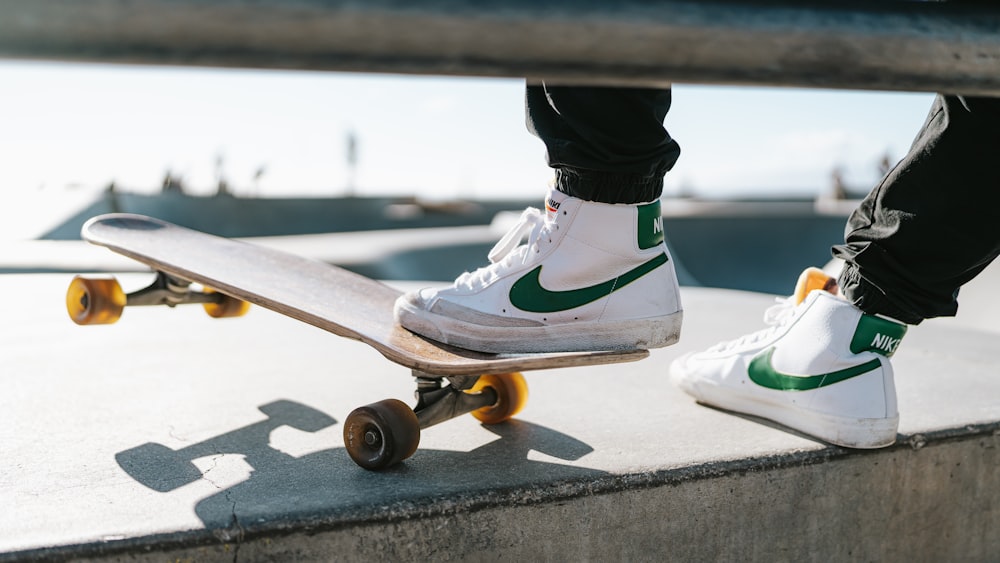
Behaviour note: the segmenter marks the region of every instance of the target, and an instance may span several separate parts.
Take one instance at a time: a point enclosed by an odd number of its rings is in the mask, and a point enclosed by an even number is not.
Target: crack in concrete
[[[220,453],[210,458],[212,463],[213,464],[202,472],[202,479],[208,482],[218,489],[223,491],[223,487],[208,476],[212,471],[218,467],[218,461],[227,454]]]
[[[237,503],[232,497],[230,491],[226,491],[226,498],[232,505],[231,519],[230,521],[229,530],[234,530],[236,531],[235,535],[230,536],[235,538],[234,544],[233,563],[238,563],[239,551],[244,539],[245,531],[239,521],[237,513]]]
[[[212,465],[203,472],[202,478],[221,491],[225,490],[225,498],[231,505],[230,520],[227,526],[214,531],[213,534],[221,541],[225,544],[232,543],[233,547],[233,563],[237,563],[240,549],[245,536],[245,531],[239,520],[237,512],[237,502],[233,499],[231,490],[227,490],[222,486],[211,478],[209,474],[218,467],[219,460],[226,456],[226,453],[220,452],[211,458]]]

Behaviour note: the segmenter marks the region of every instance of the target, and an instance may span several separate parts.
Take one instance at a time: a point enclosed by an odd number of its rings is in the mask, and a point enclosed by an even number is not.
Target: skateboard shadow
[[[177,450],[158,444],[148,443],[116,454],[116,461],[133,479],[149,488],[166,494],[205,477],[192,461],[207,456],[240,455],[251,469],[249,478],[197,502],[194,511],[208,529],[238,531],[279,522],[349,517],[372,508],[428,504],[452,496],[468,498],[495,491],[504,491],[601,476],[606,472],[560,463],[578,460],[594,450],[587,443],[550,428],[520,420],[484,427],[499,438],[470,451],[419,449],[408,461],[387,470],[373,473],[356,466],[341,445],[295,458],[268,445],[271,431],[285,424],[312,433],[338,423],[333,417],[298,402],[277,401],[258,407],[269,416],[267,420],[245,426]],[[541,453],[551,460],[528,459],[531,452]]]

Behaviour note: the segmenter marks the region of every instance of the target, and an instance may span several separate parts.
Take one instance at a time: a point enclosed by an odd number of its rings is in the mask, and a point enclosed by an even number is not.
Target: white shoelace
[[[724,341],[710,348],[707,352],[725,352],[762,341],[772,336],[776,331],[790,323],[797,315],[798,306],[792,297],[775,297],[776,304],[771,306],[765,311],[763,321],[769,327],[730,341]]]
[[[527,264],[533,255],[532,249],[537,249],[538,242],[549,238],[549,233],[558,227],[546,214],[537,208],[529,207],[523,211],[517,222],[496,244],[488,254],[490,265],[478,269],[473,272],[463,273],[455,282],[456,287],[474,290],[479,289],[497,278],[516,263]],[[527,243],[522,245],[521,242],[525,235],[529,236]]]

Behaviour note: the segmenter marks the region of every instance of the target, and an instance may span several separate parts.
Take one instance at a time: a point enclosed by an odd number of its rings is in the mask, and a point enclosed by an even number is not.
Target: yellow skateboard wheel
[[[514,373],[495,375],[482,375],[468,392],[472,393],[480,391],[487,387],[492,388],[497,393],[497,400],[494,405],[481,408],[470,413],[483,424],[495,424],[506,421],[521,411],[528,399],[528,389],[525,378],[519,373]]]
[[[412,456],[419,444],[420,436],[420,425],[415,413],[403,402],[393,399],[386,400],[357,408],[345,420],[343,433],[345,446],[349,455],[359,466],[371,470],[388,468]]]
[[[796,290],[793,299],[795,304],[800,304],[808,295],[812,290],[823,290],[832,293],[836,293],[838,288],[836,279],[828,275],[820,269],[813,267],[809,267],[801,273],[796,285]]]
[[[67,289],[66,300],[67,311],[70,317],[76,324],[84,325],[113,324],[119,319],[126,304],[127,298],[116,278],[88,278],[75,276]]]
[[[216,293],[221,296],[220,301],[213,303],[204,303],[203,307],[207,314],[214,318],[228,318],[244,316],[249,310],[250,306],[248,302],[220,293],[210,288],[204,288],[205,294]]]

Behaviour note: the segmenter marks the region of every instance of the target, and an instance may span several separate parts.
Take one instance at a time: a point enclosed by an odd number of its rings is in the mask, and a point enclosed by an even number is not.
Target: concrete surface
[[[524,411],[511,423],[485,428],[468,415],[424,431],[419,451],[400,467],[376,474],[357,468],[343,449],[340,422],[357,406],[390,397],[409,400],[413,389],[408,373],[362,345],[257,308],[243,319],[211,320],[196,307],[128,309],[117,326],[77,327],[66,318],[62,300],[70,275],[0,275],[4,299],[0,374],[5,384],[0,399],[0,507],[0,561],[11,560],[407,560],[988,560],[1000,552],[1000,370],[996,358],[997,334],[938,320],[911,329],[895,359],[902,422],[897,446],[863,453],[831,447],[761,421],[699,406],[667,382],[666,365],[677,355],[761,328],[761,315],[773,297],[736,291],[684,288],[685,325],[681,343],[638,363],[527,374],[532,397]],[[131,273],[122,280],[128,290],[145,283],[147,277]]]

